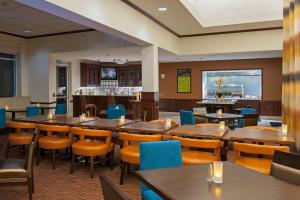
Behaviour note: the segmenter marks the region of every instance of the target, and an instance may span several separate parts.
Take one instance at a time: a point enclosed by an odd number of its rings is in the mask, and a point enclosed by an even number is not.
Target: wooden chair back
[[[129,142],[147,142],[160,141],[161,139],[161,135],[150,135],[134,134],[124,132],[120,132],[119,135],[119,139],[124,141],[124,146],[127,146],[131,143]]]

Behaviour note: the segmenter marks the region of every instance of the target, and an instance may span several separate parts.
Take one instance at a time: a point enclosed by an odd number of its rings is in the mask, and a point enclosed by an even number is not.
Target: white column
[[[151,46],[142,47],[142,82],[143,92],[158,92],[159,90],[159,74],[158,55],[158,47],[154,45],[149,45]]]

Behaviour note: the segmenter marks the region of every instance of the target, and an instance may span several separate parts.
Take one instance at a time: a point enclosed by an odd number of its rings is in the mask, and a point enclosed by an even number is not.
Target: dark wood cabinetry
[[[142,85],[142,72],[141,65],[139,64],[133,64],[135,65],[130,64],[119,66],[114,63],[103,63],[95,64],[85,63],[81,63],[81,87],[94,86],[100,86],[101,84],[101,66],[117,67],[118,83],[119,87],[141,87]]]
[[[142,86],[142,77],[141,66],[137,65],[135,66],[131,66],[119,67],[118,70],[118,82],[120,87],[138,87]]]
[[[101,67],[97,65],[82,63],[81,64],[81,87],[92,86],[97,86],[101,85]]]

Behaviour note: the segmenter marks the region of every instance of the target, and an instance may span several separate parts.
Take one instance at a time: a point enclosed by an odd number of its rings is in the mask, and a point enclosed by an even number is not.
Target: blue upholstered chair
[[[242,108],[240,113],[241,115],[250,114],[256,114],[256,109],[252,108]],[[241,128],[244,126],[244,119],[240,119],[239,122],[238,126],[236,127]]]
[[[180,110],[180,117],[181,125],[186,125],[184,124],[193,125],[195,124],[195,120],[194,117],[193,112],[184,110]]]
[[[125,109],[120,107],[118,108],[109,108],[107,111],[107,119],[117,119],[121,117],[122,115],[125,116]]]
[[[6,110],[4,109],[0,109],[0,129],[1,129],[5,128],[6,118]]]
[[[29,106],[31,107],[27,107],[26,110],[26,117],[29,117],[36,116],[40,115],[40,109],[36,106]]]
[[[66,109],[65,104],[56,104],[55,113],[57,115],[61,115],[66,114]]]
[[[109,104],[108,107],[108,109],[115,108],[120,108],[125,109],[124,105],[120,104]]]
[[[178,141],[159,141],[157,142],[141,142],[140,145],[140,170],[145,170],[176,167],[182,166],[181,143]],[[153,191],[143,184],[141,184],[141,188],[142,198],[145,200],[162,200],[162,198]]]

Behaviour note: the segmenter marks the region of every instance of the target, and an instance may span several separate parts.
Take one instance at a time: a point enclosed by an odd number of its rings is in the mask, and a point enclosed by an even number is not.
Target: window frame
[[[254,67],[252,68],[245,68],[239,69],[235,68],[231,69],[233,68],[219,69],[221,68],[213,69],[203,69],[200,71],[201,83],[201,99],[206,99],[208,98],[204,98],[203,93],[203,72],[226,71],[239,71],[256,70],[260,70],[261,72],[261,98],[259,99],[253,99],[241,98],[236,100],[251,100],[262,101],[264,98],[263,82],[264,78],[264,72],[262,67]],[[233,99],[232,97],[231,99]]]
[[[17,95],[17,88],[18,88],[17,86],[18,82],[17,78],[18,74],[18,60],[19,58],[18,53],[6,51],[4,51],[0,49],[0,53],[5,54],[13,55],[14,57],[14,59],[6,58],[4,58],[0,56],[0,59],[7,60],[12,60],[16,61],[14,63],[14,79],[13,77],[14,87],[13,96],[0,96],[0,98],[12,97],[16,97]]]

